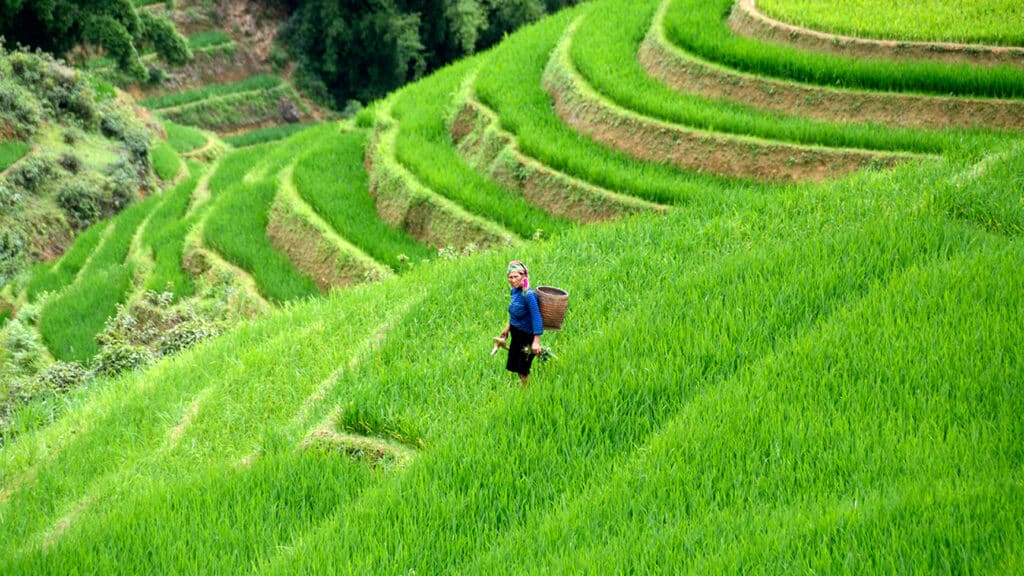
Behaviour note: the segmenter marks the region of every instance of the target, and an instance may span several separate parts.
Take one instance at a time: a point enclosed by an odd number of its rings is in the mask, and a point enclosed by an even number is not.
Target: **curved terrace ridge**
[[[567,29],[565,36],[552,54],[544,73],[544,85],[553,99],[556,112],[562,121],[601,144],[619,150],[640,160],[655,162],[667,162],[686,170],[713,173],[732,177],[782,182],[821,181],[869,167],[890,167],[907,160],[925,156],[902,153],[885,153],[862,150],[828,148],[796,145],[744,136],[727,135],[671,124],[643,116],[606,101],[582,79],[570,60],[568,48],[579,21]]]
[[[502,130],[496,113],[475,99],[467,95],[463,100],[450,124],[450,134],[460,156],[479,171],[506,187],[519,191],[527,201],[550,213],[586,223],[606,220],[626,214],[652,210],[664,211],[667,207],[607,190],[560,172],[522,153],[518,148],[515,136]]]
[[[698,94],[709,98],[724,99],[763,110],[830,121],[840,118],[850,122],[865,122],[912,128],[942,129],[952,126],[1024,130],[1024,101],[1003,99],[933,96],[834,88],[771,79],[729,69],[688,54],[671,43],[665,35],[664,20],[669,4],[668,0],[662,4],[638,53],[639,62],[650,76],[677,91]]]
[[[452,246],[462,248],[472,244],[481,247],[514,243],[514,234],[495,223],[471,214],[454,202],[425,186],[395,158],[393,152],[398,131],[398,124],[387,107],[380,112],[371,138],[367,146],[364,164],[369,180],[369,192],[374,199],[379,217],[386,223],[402,230],[417,240],[441,248]]]
[[[776,20],[762,13],[756,8],[755,0],[738,0],[728,20],[729,27],[736,34],[765,41],[821,52],[867,58],[898,60],[926,60],[949,63],[966,63],[985,66],[1010,65],[1024,68],[1024,47],[941,42],[882,40],[856,37],[817,31]]]
[[[342,238],[300,198],[293,181],[294,162],[280,172],[277,193],[268,214],[267,234],[273,246],[288,257],[296,269],[312,278],[320,290],[327,293],[331,288],[348,286],[371,280],[386,278],[392,274],[391,270]]]

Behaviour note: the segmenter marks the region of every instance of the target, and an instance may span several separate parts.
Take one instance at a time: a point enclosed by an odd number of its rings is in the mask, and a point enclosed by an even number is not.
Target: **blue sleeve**
[[[536,295],[532,290],[528,290],[526,294],[526,301],[530,311],[531,320],[533,332],[534,335],[539,335],[543,333],[543,324]]]

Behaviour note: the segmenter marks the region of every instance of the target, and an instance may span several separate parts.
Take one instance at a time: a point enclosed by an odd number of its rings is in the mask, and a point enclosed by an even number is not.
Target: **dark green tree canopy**
[[[151,45],[169,63],[181,63],[192,57],[186,41],[168,19],[137,11],[131,0],[0,0],[0,33],[8,47],[18,44],[48,52],[60,57],[78,45],[86,43],[101,47],[117,61],[119,67],[137,79],[145,79],[148,73],[139,60],[139,48]]]
[[[495,44],[507,33],[565,6],[576,4],[581,0],[281,0],[293,13],[283,35],[292,55],[299,63],[304,88],[339,109],[352,99],[365,102],[379,97],[429,71]]]

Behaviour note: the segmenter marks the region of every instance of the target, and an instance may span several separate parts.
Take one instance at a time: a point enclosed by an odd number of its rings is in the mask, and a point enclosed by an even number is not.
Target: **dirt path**
[[[731,70],[695,58],[674,47],[664,34],[664,18],[668,5],[666,1],[659,10],[639,51],[638,60],[650,76],[680,92],[697,94],[712,99],[724,99],[758,109],[828,121],[873,123],[902,127],[937,129],[953,126],[1024,130],[1024,101],[933,96],[837,89],[777,80]]]
[[[729,28],[738,35],[815,51],[865,58],[900,60],[927,60],[958,64],[964,63],[987,66],[1006,65],[1024,67],[1024,47],[1011,47],[945,42],[930,42],[879,40],[853,37],[816,31],[775,20],[758,11],[753,0],[738,0],[728,20]]]

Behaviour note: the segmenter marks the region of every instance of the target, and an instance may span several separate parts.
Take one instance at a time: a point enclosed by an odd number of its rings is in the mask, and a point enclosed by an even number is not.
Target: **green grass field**
[[[1014,0],[983,0],[958,4],[955,10],[949,10],[949,3],[942,0],[926,0],[909,3],[898,3],[887,0],[843,0],[839,2],[820,0],[758,0],[757,6],[762,12],[777,19],[817,30],[870,38],[998,44],[1012,46],[1024,46],[1024,6]]]
[[[512,34],[497,47],[414,83],[362,111],[356,123],[324,123],[274,141],[229,151],[208,168],[189,161],[190,175],[174,187],[87,231],[62,259],[34,270],[25,289],[43,300],[39,328],[55,358],[85,358],[100,316],[140,286],[172,289],[180,299],[192,297],[199,282],[182,269],[187,236],[221,256],[275,306],[266,314],[146,369],[72,390],[55,403],[29,403],[12,414],[17,436],[0,447],[0,574],[91,574],[1016,574],[1024,572],[1024,277],[1024,141],[1018,132],[865,130],[827,121],[807,130],[823,143],[932,151],[934,158],[805,184],[752,183],[640,161],[587,139],[559,119],[541,78],[568,26],[584,15],[568,55],[604,96],[652,119],[695,110],[743,135],[801,133],[800,121],[676,96],[642,76],[634,54],[657,3],[601,0],[570,9]],[[758,73],[834,85],[948,94],[1024,94],[1016,71],[938,66],[811,57],[723,33],[726,1],[668,0],[671,41],[714,61]],[[468,95],[489,107],[528,157],[583,181],[671,206],[665,213],[640,213],[592,226],[565,223],[522,203],[458,155],[447,130],[459,98]],[[324,294],[271,242],[269,212],[286,185],[341,239],[402,274]],[[558,286],[571,294],[563,330],[541,336],[558,357],[536,364],[526,389],[489,350],[508,319],[507,261],[524,259],[534,285]],[[442,197],[476,219],[515,231],[520,241],[452,259],[402,233]],[[171,128],[166,147],[180,152],[199,139],[189,130]],[[388,175],[416,193],[370,196]],[[140,279],[132,253],[152,255],[152,269]],[[402,214],[403,222],[384,224],[383,210]],[[534,226],[552,231],[537,241],[527,239]]]

